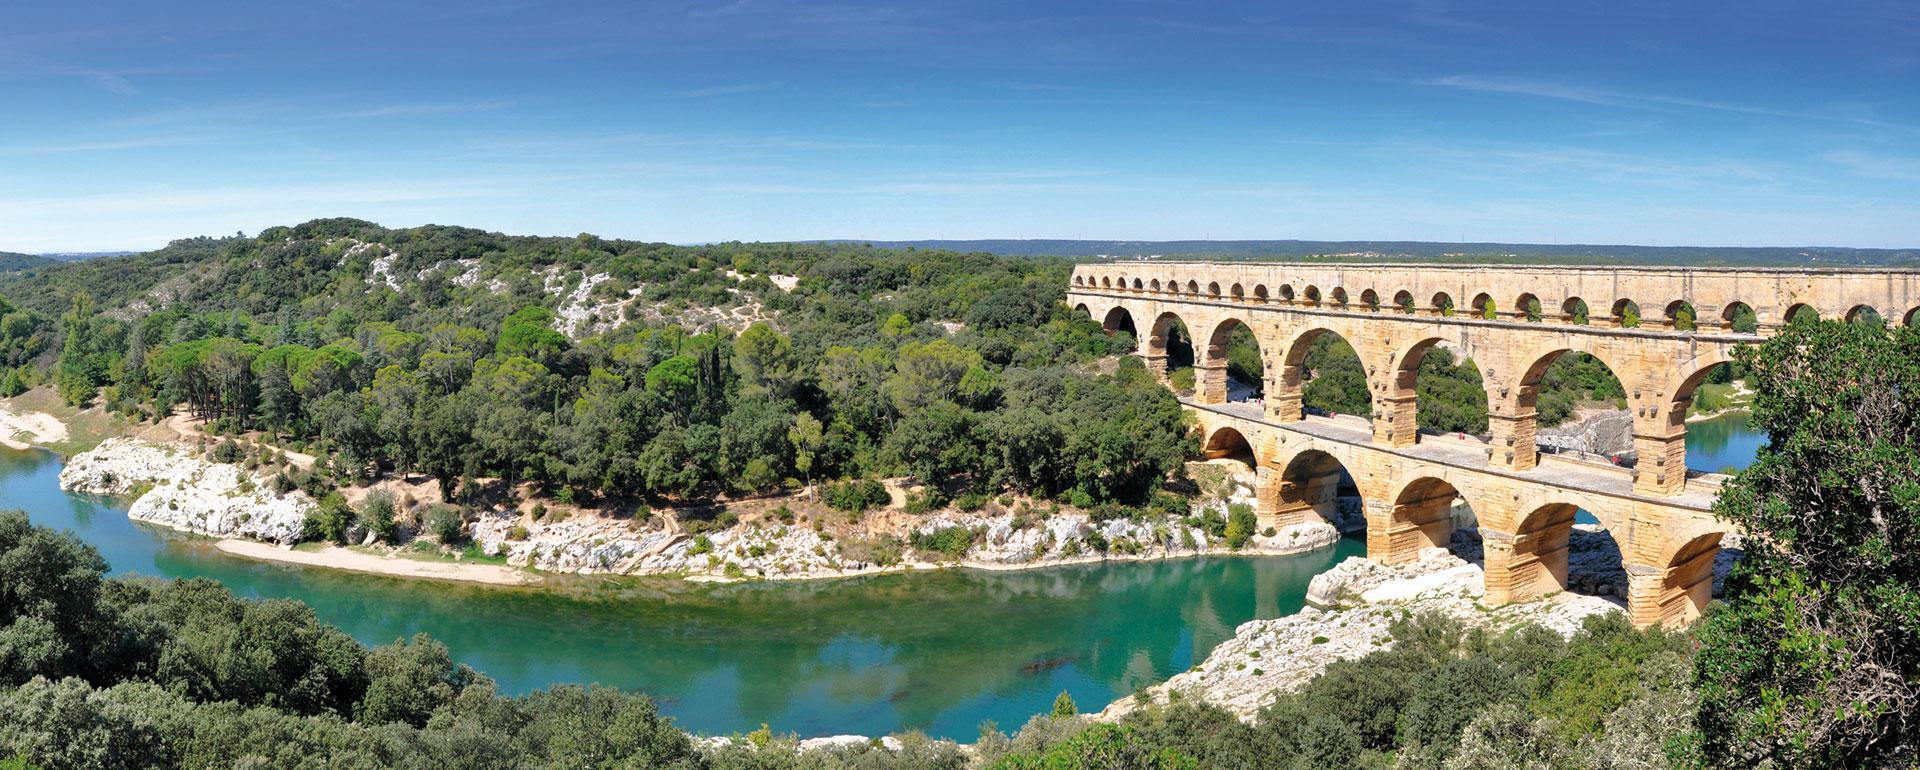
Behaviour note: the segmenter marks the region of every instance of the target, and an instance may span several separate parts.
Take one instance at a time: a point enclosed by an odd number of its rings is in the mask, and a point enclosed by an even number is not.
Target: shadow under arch
[[[1503,602],[1533,600],[1568,588],[1570,537],[1579,508],[1571,503],[1547,503],[1525,514],[1516,522],[1513,533],[1485,532],[1482,537],[1488,549],[1495,552],[1489,560],[1486,586],[1489,600]]]
[[[1262,492],[1261,520],[1258,526],[1279,528],[1318,521],[1346,530],[1365,525],[1361,514],[1364,502],[1352,475],[1337,457],[1317,449],[1307,449],[1296,454],[1274,473],[1272,480]]]
[[[1661,624],[1670,626],[1690,621],[1703,614],[1712,595],[1714,567],[1725,531],[1713,524],[1698,524],[1684,529],[1674,535],[1655,566],[1661,570],[1658,603]]]
[[[1258,458],[1252,445],[1240,431],[1230,426],[1223,426],[1215,429],[1206,439],[1202,446],[1202,457],[1207,460],[1227,459],[1242,462],[1251,470],[1259,467]]]
[[[1188,325],[1175,313],[1168,311],[1156,318],[1146,341],[1146,353],[1151,369],[1154,362],[1159,362],[1157,373],[1165,375],[1183,368],[1191,368],[1194,363],[1194,349]]]
[[[1110,334],[1126,333],[1138,339],[1138,329],[1131,312],[1123,306],[1116,305],[1106,313],[1102,321],[1102,329]]]
[[[1367,526],[1368,558],[1387,564],[1397,564],[1417,560],[1423,548],[1449,548],[1455,529],[1479,529],[1474,512],[1462,489],[1442,475],[1422,475],[1415,477],[1394,493],[1391,510],[1383,527]],[[1480,561],[1479,548],[1467,548],[1460,555],[1470,561]]]

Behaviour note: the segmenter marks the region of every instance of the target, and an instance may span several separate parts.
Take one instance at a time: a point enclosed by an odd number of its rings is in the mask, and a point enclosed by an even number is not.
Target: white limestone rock
[[[311,498],[298,490],[279,495],[271,491],[266,479],[232,464],[211,462],[180,447],[163,446],[133,438],[119,437],[102,442],[97,448],[73,456],[59,476],[63,490],[110,495],[128,495],[145,488],[129,507],[129,518],[216,537],[244,538],[285,544],[298,540],[307,516],[316,506]]]

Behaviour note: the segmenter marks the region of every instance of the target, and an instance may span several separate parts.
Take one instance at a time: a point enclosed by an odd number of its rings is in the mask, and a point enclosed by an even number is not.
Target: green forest
[[[14,298],[0,322],[8,395],[45,381],[73,405],[97,402],[115,412],[157,421],[181,405],[220,433],[261,432],[283,447],[320,454],[325,478],[295,479],[317,491],[401,471],[434,477],[457,499],[471,499],[482,479],[530,483],[565,502],[696,499],[781,490],[809,481],[907,476],[982,490],[1016,490],[1086,505],[1145,501],[1190,450],[1177,402],[1134,360],[1098,367],[1133,345],[1059,303],[1070,267],[1065,261],[870,248],[853,244],[724,244],[696,247],[578,238],[522,238],[451,227],[389,230],[358,220],[322,220],[245,237],[185,240],[148,254],[51,266],[12,274],[0,283],[0,296]],[[566,300],[592,312],[598,332],[569,337],[555,328]],[[755,319],[738,330],[701,321],[730,306],[751,308]],[[768,279],[776,274],[798,278],[789,292]]]
[[[223,435],[263,435],[271,445],[321,456],[318,474],[293,473],[278,483],[316,493],[397,473],[430,475],[456,503],[487,493],[484,483],[534,484],[541,494],[577,504],[684,501],[781,491],[814,482],[908,476],[932,483],[935,495],[1027,493],[1083,507],[1145,504],[1191,451],[1176,401],[1128,354],[1136,344],[1061,304],[1071,265],[1067,260],[871,247],[854,243],[668,245],[596,238],[517,237],[441,225],[394,230],[357,220],[332,218],[240,237],[186,239],[146,254],[35,266],[0,276],[0,396],[50,384],[71,405],[93,404],[142,420],[161,420],[181,407]],[[1486,396],[1475,364],[1437,347],[1424,358],[1418,380],[1420,426],[1431,430],[1485,433]],[[1358,362],[1344,342],[1327,334],[1307,357],[1306,404],[1315,411],[1367,415],[1370,401]],[[1558,424],[1582,404],[1621,404],[1625,390],[1597,359],[1570,353],[1547,372],[1538,406],[1543,425]],[[1261,383],[1261,356],[1242,328],[1227,350],[1234,378]]]
[[[1920,332],[1826,322],[1797,326],[1739,355],[1757,390],[1754,418],[1771,438],[1753,465],[1730,480],[1715,512],[1752,535],[1720,601],[1688,632],[1634,631],[1617,617],[1592,619],[1569,639],[1531,625],[1493,634],[1429,616],[1404,616],[1391,627],[1392,645],[1331,666],[1296,692],[1281,694],[1250,723],[1208,704],[1175,700],[1106,724],[1090,721],[1065,697],[1012,735],[986,724],[970,749],[907,734],[896,751],[869,744],[808,751],[766,729],[720,742],[698,741],[674,727],[645,695],[566,685],[521,696],[502,696],[486,676],[452,661],[443,645],[423,635],[368,649],[294,601],[238,599],[213,582],[104,577],[108,564],[75,536],[31,525],[20,512],[0,512],[0,758],[0,767],[46,770],[191,767],[404,768],[573,768],[1127,770],[1294,768],[1910,768],[1920,759],[1920,552],[1904,546],[1920,535],[1920,390]]]

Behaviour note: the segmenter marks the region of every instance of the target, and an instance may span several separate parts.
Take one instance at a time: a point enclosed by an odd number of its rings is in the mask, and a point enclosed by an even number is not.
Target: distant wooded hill
[[[1920,249],[1878,249],[1827,247],[1673,247],[1618,245],[1570,245],[1396,241],[1210,240],[1144,241],[1040,239],[1023,240],[987,239],[981,240],[849,241],[890,248],[911,248],[1033,256],[1136,258],[1140,257],[1234,259],[1283,258],[1347,261],[1410,259],[1467,262],[1541,262],[1603,264],[1784,265],[1844,266],[1855,265],[1920,265]]]
[[[41,256],[9,252],[0,252],[0,272],[20,270],[54,263],[56,260]]]

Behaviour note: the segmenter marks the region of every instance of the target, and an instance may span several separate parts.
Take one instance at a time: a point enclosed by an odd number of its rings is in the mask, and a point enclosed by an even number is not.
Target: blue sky
[[[401,227],[432,222],[537,234],[593,234],[678,242],[823,238],[1391,239],[1723,245],[1920,246],[1920,3],[1637,2],[1399,3],[1010,2],[886,4],[768,0],[555,3],[503,0],[408,4],[368,0],[8,1],[0,16],[0,251],[151,249],[174,237],[237,232],[343,214]]]

